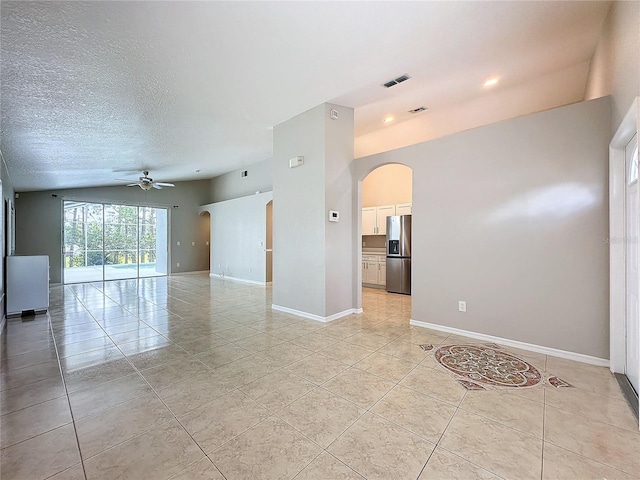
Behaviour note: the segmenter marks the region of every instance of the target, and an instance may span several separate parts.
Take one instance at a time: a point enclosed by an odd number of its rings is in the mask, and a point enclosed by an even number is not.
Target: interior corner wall
[[[392,162],[404,163],[413,169],[413,210],[412,319],[439,325],[602,358],[609,358],[608,215],[608,145],[610,140],[611,106],[609,97],[605,97],[530,115],[470,130],[439,139],[355,160],[354,165],[354,184],[377,166]],[[467,313],[458,312],[458,300],[467,301]]]
[[[324,121],[325,105],[320,105],[274,127],[273,192],[273,304],[309,314],[325,317],[325,155]],[[304,155],[304,165],[289,169],[289,158]]]
[[[112,202],[120,204],[127,203],[160,207],[168,207],[171,228],[169,234],[170,247],[169,252],[171,264],[170,272],[175,273],[208,270],[208,234],[199,226],[205,219],[199,215],[200,205],[205,204],[209,193],[209,180],[177,182],[175,187],[145,192],[137,188],[117,187],[104,187],[28,192],[20,192],[20,198],[15,200],[16,212],[16,254],[25,255],[49,255],[51,283],[62,283],[62,203],[64,198],[107,203]]]
[[[257,192],[267,192],[273,190],[272,171],[272,159],[270,158],[213,178],[210,181],[210,191],[208,203],[215,203],[237,198],[253,195]],[[241,172],[247,171],[247,177],[242,177]]]
[[[7,216],[6,206],[9,201],[14,201],[15,193],[4,161],[0,151],[0,175],[2,192],[0,210],[0,248],[2,260],[0,267],[0,326],[2,328],[5,309],[6,300],[5,293],[5,275],[4,270],[6,263],[6,247],[7,223]],[[0,327],[0,333],[2,333],[2,329]]]
[[[326,227],[325,234],[325,285],[326,293],[325,318],[353,309],[353,271],[352,266],[354,257],[352,247],[354,239],[351,221],[353,215],[351,163],[354,157],[354,114],[352,108],[329,104],[325,104],[324,116],[325,120],[325,204],[324,219]],[[340,222],[328,222],[329,210],[339,211]],[[338,119],[330,119],[330,110],[338,111]]]
[[[210,213],[210,274],[224,276],[255,283],[265,284],[266,280],[267,216],[266,207],[273,197],[272,192],[268,192],[205,205],[201,208]]]
[[[622,120],[630,107],[635,97],[640,96],[640,1],[616,1],[612,4],[608,15],[603,26],[597,47],[591,63],[584,99],[588,100],[608,95],[612,97],[612,115],[611,136],[618,128]]]

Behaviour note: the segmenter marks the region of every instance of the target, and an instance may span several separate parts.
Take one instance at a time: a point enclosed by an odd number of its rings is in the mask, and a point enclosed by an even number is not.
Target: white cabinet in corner
[[[386,286],[386,256],[383,254],[362,254],[362,283],[370,285],[379,285]]]
[[[362,235],[386,235],[386,217],[396,215],[396,205],[382,205],[380,206],[362,208]]]
[[[397,204],[396,207],[396,215],[411,215],[412,213],[412,205],[411,203],[408,203],[404,204]]]

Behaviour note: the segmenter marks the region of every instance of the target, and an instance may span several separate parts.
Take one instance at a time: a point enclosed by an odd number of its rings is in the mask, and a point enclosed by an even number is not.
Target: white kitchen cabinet
[[[376,235],[376,207],[362,208],[362,235]]]
[[[383,254],[362,254],[362,283],[370,285],[379,285],[386,286],[386,256]]]
[[[362,235],[386,235],[386,217],[396,215],[396,205],[383,205],[381,206],[362,208]]]
[[[379,235],[386,235],[386,220],[388,216],[392,216],[396,215],[396,205],[386,205],[384,206],[378,206],[376,211],[377,233]]]
[[[396,207],[396,215],[411,215],[412,213],[412,205],[411,203],[408,203],[404,204],[397,204]]]

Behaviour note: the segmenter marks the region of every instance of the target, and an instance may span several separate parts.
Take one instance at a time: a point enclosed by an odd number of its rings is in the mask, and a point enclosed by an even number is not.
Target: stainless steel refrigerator
[[[392,293],[411,294],[411,215],[403,215],[399,216],[391,216],[387,217],[387,237],[386,276],[386,287],[387,291]]]

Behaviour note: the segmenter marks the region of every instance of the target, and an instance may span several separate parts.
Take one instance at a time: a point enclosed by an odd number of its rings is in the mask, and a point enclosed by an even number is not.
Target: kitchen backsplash
[[[367,249],[378,248],[386,248],[386,236],[380,235],[370,235],[366,236],[362,236],[363,248]]]

